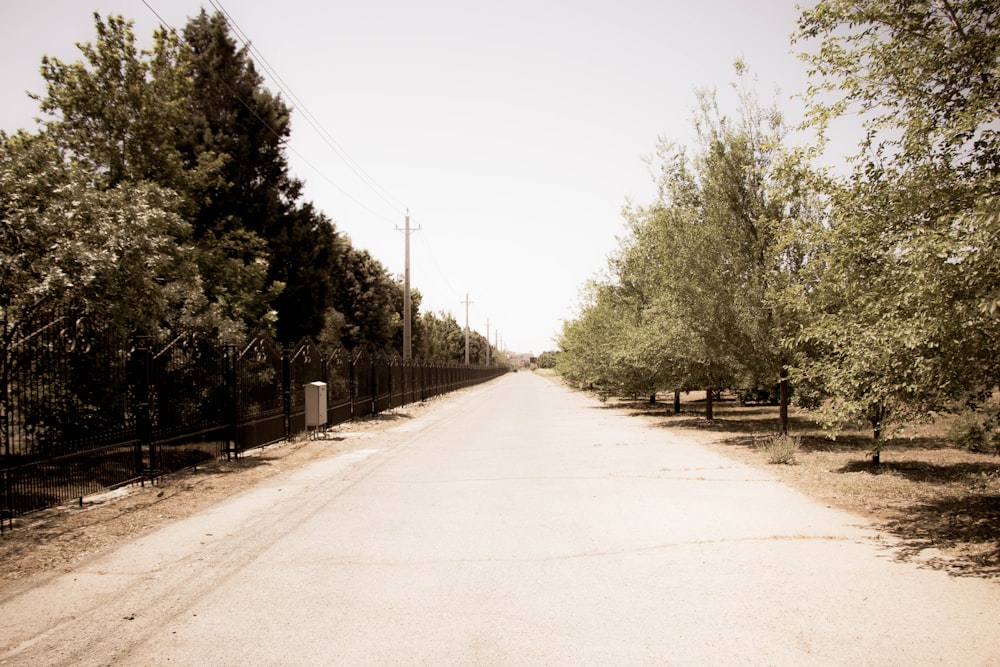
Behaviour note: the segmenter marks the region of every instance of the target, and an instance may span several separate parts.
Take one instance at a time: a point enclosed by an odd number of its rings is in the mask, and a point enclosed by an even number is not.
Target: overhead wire
[[[452,292],[453,296],[456,300],[463,296],[463,292],[455,287],[447,278],[447,273],[441,267],[430,244],[430,240],[427,233],[418,235],[419,242],[427,252],[433,266],[447,287]]]
[[[407,211],[405,205],[372,177],[343,148],[294,92],[250,39],[219,0],[208,0],[215,10],[221,13],[236,37],[240,41],[257,64],[295,105],[307,122],[320,137],[362,182],[398,214]],[[334,188],[365,211],[390,224],[396,224],[396,222],[367,205],[330,178],[328,174],[316,166],[296,149],[286,144],[286,148]],[[440,278],[451,292],[456,300],[464,294],[448,280],[447,273],[441,268],[426,233],[418,236]],[[259,120],[267,130],[279,139],[283,139],[280,133],[258,114],[254,108],[227,84],[223,82],[229,92]],[[144,4],[163,26],[176,34],[181,34],[157,12],[148,0],[142,0]]]
[[[367,205],[330,178],[328,174],[316,166],[296,149],[286,145],[287,150],[297,156],[303,164],[315,171],[318,175],[338,191],[357,205],[374,216],[390,224],[394,224],[393,220]],[[263,118],[257,112],[254,108],[224,81],[222,81],[228,92],[244,106],[272,134],[280,140],[284,140],[283,136]],[[181,34],[156,11],[147,0],[142,0],[144,4],[165,28],[177,35]]]
[[[257,63],[302,114],[302,116],[318,135],[357,177],[372,190],[372,192],[400,214],[405,213],[406,206],[373,178],[357,161],[353,159],[299,97],[266,58],[219,0],[209,0],[210,4],[221,13],[234,33]]]

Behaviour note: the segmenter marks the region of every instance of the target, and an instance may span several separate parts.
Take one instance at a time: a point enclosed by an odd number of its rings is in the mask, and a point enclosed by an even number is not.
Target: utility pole
[[[412,357],[412,333],[410,289],[410,235],[412,231],[420,231],[419,227],[413,230],[411,230],[409,212],[407,208],[405,219],[405,225],[403,229],[396,227],[396,231],[403,231],[405,239],[404,245],[405,249],[404,278],[403,331],[403,361],[409,361]]]
[[[469,367],[470,363],[469,324],[469,304],[474,303],[469,300],[469,294],[467,291],[465,302],[461,302],[465,304],[465,365]]]
[[[490,340],[489,342],[490,324],[489,320],[487,317],[486,328],[486,342],[487,346],[486,351],[487,355],[486,362],[487,367],[490,365],[491,349]]]

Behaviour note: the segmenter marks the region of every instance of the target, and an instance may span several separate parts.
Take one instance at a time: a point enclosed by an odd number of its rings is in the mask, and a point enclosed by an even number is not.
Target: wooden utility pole
[[[410,235],[412,231],[419,231],[419,226],[417,229],[411,230],[409,212],[407,208],[405,219],[405,227],[401,230],[397,227],[397,231],[403,231],[405,239],[404,244],[405,251],[404,274],[403,335],[403,361],[409,361],[412,357],[412,315],[410,291]]]
[[[469,335],[470,331],[469,326],[469,306],[471,302],[469,299],[469,294],[467,291],[465,302],[461,302],[465,304],[465,365],[470,366],[470,350]]]

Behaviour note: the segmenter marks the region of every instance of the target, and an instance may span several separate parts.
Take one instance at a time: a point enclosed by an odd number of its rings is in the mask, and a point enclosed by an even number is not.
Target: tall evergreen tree
[[[284,150],[290,131],[290,110],[278,96],[268,91],[245,48],[240,49],[229,33],[228,25],[222,13],[210,15],[203,11],[190,20],[182,32],[190,53],[190,78],[192,82],[186,121],[182,129],[180,148],[188,167],[217,160],[220,164],[215,178],[193,194],[199,208],[194,221],[197,236],[209,233],[221,234],[233,229],[245,229],[267,238],[271,227],[293,206],[302,186],[289,176]]]

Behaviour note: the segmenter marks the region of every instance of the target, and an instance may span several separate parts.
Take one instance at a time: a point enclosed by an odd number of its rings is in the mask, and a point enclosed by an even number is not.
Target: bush
[[[959,448],[974,452],[995,454],[1000,453],[1000,443],[997,436],[997,419],[996,410],[975,410],[969,409],[957,415],[948,432],[948,438]]]
[[[739,388],[735,390],[736,398],[742,407],[750,403],[758,405],[777,405],[779,401],[779,394],[777,386],[772,389],[761,387],[751,387],[749,388]]]
[[[801,445],[801,440],[798,436],[780,435],[776,435],[765,438],[759,446],[767,456],[768,463],[773,464],[794,464],[796,455]]]
[[[545,351],[538,358],[537,364],[538,368],[547,369],[555,368],[558,361],[559,352],[555,351]]]

